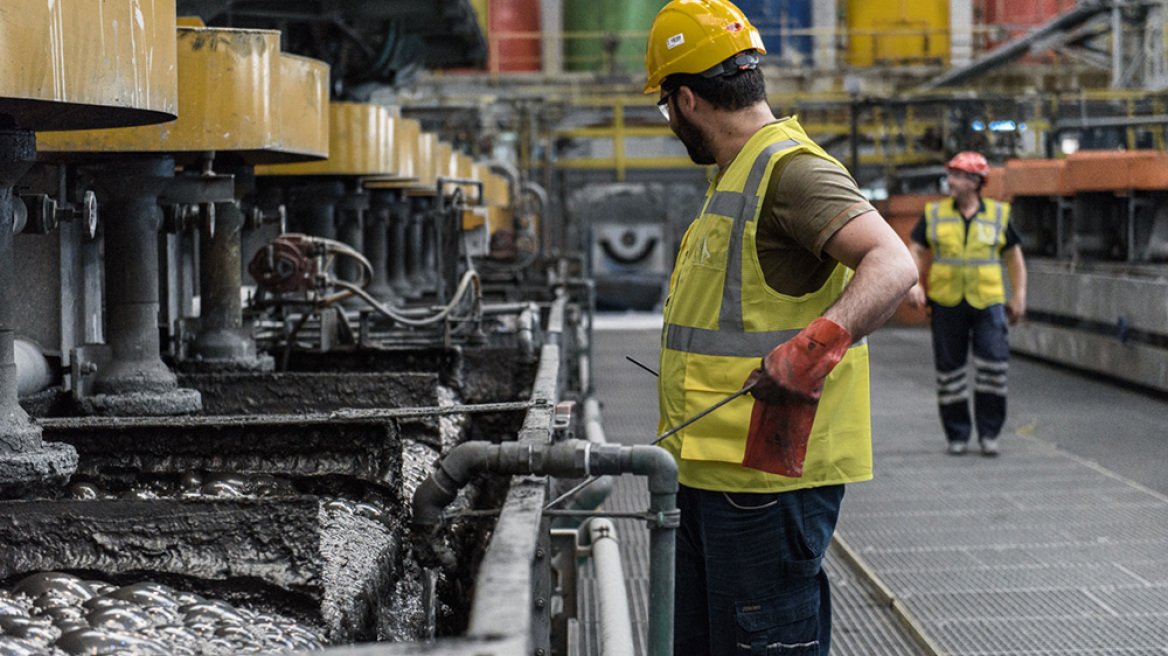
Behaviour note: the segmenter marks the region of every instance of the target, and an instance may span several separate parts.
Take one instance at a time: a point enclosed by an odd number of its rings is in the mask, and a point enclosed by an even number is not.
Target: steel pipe
[[[17,383],[18,395],[22,397],[31,395],[42,391],[54,383],[53,370],[41,348],[33,342],[22,339],[14,339],[14,357],[17,375]]]
[[[242,281],[242,232],[246,219],[236,202],[215,203],[215,229],[213,235],[201,234],[199,242],[200,262],[199,273],[200,309],[199,330],[193,345],[193,353],[201,366],[225,370],[270,370],[274,368],[274,360],[269,356],[257,355],[256,345],[249,328],[244,327],[241,293]]]
[[[620,553],[619,541],[614,524],[608,518],[594,518],[587,523],[587,531],[592,557],[598,595],[599,629],[601,644],[601,656],[621,656],[635,653],[633,639],[631,618]]]
[[[393,303],[397,295],[392,286],[389,273],[390,261],[390,248],[389,231],[391,222],[390,217],[393,205],[396,201],[396,192],[388,190],[374,190],[371,194],[371,201],[365,224],[365,253],[373,268],[372,280],[366,290],[372,296],[382,303]]]
[[[673,607],[675,552],[675,535],[679,520],[676,502],[678,487],[676,463],[670,454],[658,447],[602,445],[580,440],[568,440],[554,444],[514,442],[495,444],[479,441],[464,442],[453,449],[440,461],[434,471],[418,488],[413,499],[413,522],[422,530],[435,534],[442,526],[444,508],[453,501],[460,489],[479,474],[513,475],[534,475],[568,477],[629,473],[647,476],[651,502],[646,517],[650,525],[650,575],[649,652],[651,656],[666,656],[673,653]]]

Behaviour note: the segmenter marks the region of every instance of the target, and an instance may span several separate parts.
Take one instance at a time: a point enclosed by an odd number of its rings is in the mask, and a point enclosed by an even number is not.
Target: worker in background
[[[846,484],[872,477],[867,334],[887,320],[916,279],[913,261],[902,241],[866,199],[844,167],[810,139],[795,118],[775,118],[769,105],[759,61],[764,48],[758,32],[736,6],[724,0],[672,0],[655,16],[646,49],[647,93],[657,93],[659,106],[695,164],[717,166],[703,205],[682,240],[665,305],[659,383],[660,426],[663,432],[753,382],[752,390],[660,442],[677,459],[680,480],[674,654],[829,653],[831,632],[831,596],[821,561],[834,531]]]
[[[961,455],[967,452],[972,429],[969,405],[968,355],[971,348],[975,378],[972,385],[974,413],[982,455],[996,456],[1000,453],[999,437],[1006,415],[1008,358],[1007,323],[1014,324],[1025,315],[1027,276],[1019,235],[1010,220],[1010,205],[980,196],[989,168],[984,155],[967,151],[956,155],[947,165],[949,199],[926,205],[925,213],[912,232],[910,248],[919,269],[919,282],[910,290],[907,301],[912,308],[930,307],[938,405],[950,455]],[[1013,293],[1007,303],[1001,265],[1004,258]]]

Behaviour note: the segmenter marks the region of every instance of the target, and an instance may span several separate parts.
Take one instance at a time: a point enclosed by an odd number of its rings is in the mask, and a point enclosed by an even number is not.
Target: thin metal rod
[[[667,431],[654,440],[652,444],[656,445],[661,441],[702,418],[726,404],[750,391],[754,387],[754,382],[750,382],[741,389],[726,397],[709,407],[672,428]]]
[[[658,373],[646,365],[638,361],[631,357],[626,355],[626,359],[630,362],[634,364],[655,376],[659,375]]]
[[[545,511],[553,508],[566,499],[574,495],[588,486],[597,481],[599,477],[595,475],[591,475],[582,482],[555,499],[544,506]]]

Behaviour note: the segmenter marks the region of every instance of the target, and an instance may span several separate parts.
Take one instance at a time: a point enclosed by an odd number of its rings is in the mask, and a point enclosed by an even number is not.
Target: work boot
[[[965,454],[968,449],[968,441],[960,441],[954,440],[948,442],[948,454],[958,456]]]
[[[980,441],[981,449],[982,456],[992,457],[1000,455],[1000,451],[998,443],[998,439],[995,437],[993,438],[985,438]]]

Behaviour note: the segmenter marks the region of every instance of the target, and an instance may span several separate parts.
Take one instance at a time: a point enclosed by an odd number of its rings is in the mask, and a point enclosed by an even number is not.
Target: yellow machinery
[[[42,160],[76,163],[92,180],[105,211],[106,308],[109,315],[108,349],[86,349],[93,380],[76,380],[73,390],[88,413],[121,415],[183,414],[202,406],[198,391],[179,387],[176,376],[162,360],[157,327],[160,299],[157,231],[168,231],[168,260],[176,264],[198,244],[200,312],[192,306],[194,282],[174,271],[168,272],[167,306],[161,309],[167,327],[180,326],[176,359],[198,362],[202,371],[271,369],[271,357],[257,357],[250,327],[243,326],[240,296],[241,234],[246,222],[237,202],[251,191],[252,168],[258,163],[321,159],[327,154],[328,137],[321,129],[329,71],[323,63],[280,53],[278,31],[201,27],[186,20],[176,33],[178,85],[181,89],[176,120],[161,125],[54,133],[40,142]],[[196,240],[187,228],[201,225],[202,237]]]
[[[0,81],[0,113],[12,116],[21,128],[36,130],[63,130],[148,124],[174,119],[177,109],[174,0],[144,0],[134,3],[91,2],[83,3],[45,2],[41,0],[6,0],[0,15],[0,62],[5,62]]]
[[[17,275],[15,235],[27,228],[31,232],[48,233],[62,215],[53,200],[39,195],[14,195],[13,186],[35,164],[35,130],[57,130],[154,123],[172,119],[176,112],[174,1],[156,0],[105,7],[106,3],[58,3],[29,0],[11,0],[0,11],[0,130],[0,373],[0,494],[31,485],[62,482],[76,470],[78,457],[73,446],[42,442],[42,427],[32,422],[18,402],[18,374],[15,364],[15,334],[22,320],[44,301],[22,294]],[[95,214],[83,211],[91,225]]]

